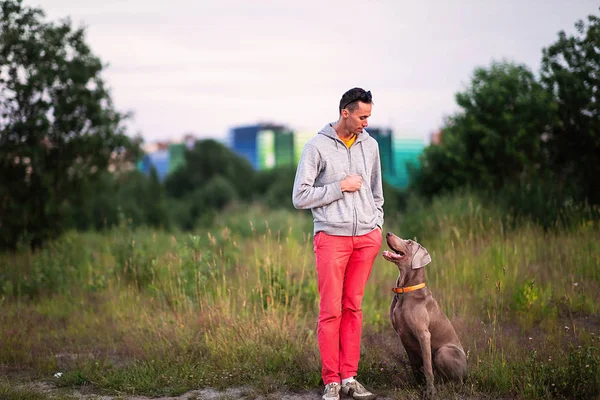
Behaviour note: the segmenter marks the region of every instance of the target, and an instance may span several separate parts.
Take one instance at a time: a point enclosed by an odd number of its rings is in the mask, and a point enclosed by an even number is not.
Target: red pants
[[[334,236],[319,232],[314,239],[314,246],[320,298],[320,306],[318,322],[318,341],[322,365],[322,377],[324,384],[339,382],[346,378],[356,376],[360,355],[360,345],[362,325],[362,312],[361,305],[365,286],[371,272],[373,263],[380,249],[382,241],[382,231],[378,228],[368,234],[361,236]]]

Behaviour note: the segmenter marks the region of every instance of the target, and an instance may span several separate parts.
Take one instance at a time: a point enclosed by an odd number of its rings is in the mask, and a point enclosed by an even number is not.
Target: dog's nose
[[[385,235],[389,237],[390,236],[392,236],[392,234],[393,233],[389,232]]]

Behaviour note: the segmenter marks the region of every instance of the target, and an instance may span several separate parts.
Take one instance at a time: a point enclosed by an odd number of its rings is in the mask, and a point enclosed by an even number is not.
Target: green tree
[[[239,156],[224,145],[211,139],[196,142],[195,147],[185,154],[186,161],[185,165],[175,171],[166,178],[165,185],[168,195],[177,198],[182,198],[202,188],[217,176],[229,182],[234,189],[236,196],[243,200],[250,200],[253,191],[254,179],[254,172],[250,163],[245,159]]]
[[[542,81],[551,95],[555,97],[558,106],[557,121],[548,132],[548,145],[551,167],[558,183],[572,191],[580,200],[584,199],[593,204],[600,204],[600,128],[600,18],[590,15],[587,26],[581,19],[575,25],[577,32],[576,36],[567,36],[564,31],[559,32],[557,41],[543,51],[542,68]]]
[[[416,190],[418,194],[426,198],[430,198],[443,193],[450,192],[458,188],[466,186],[470,183],[470,175],[467,171],[467,166],[465,162],[466,155],[465,146],[461,139],[460,131],[461,127],[456,129],[460,132],[454,132],[454,125],[452,119],[449,118],[444,128],[443,140],[442,144],[430,146],[426,147],[420,158],[421,162],[420,168],[409,170],[410,174],[410,183],[408,191]],[[462,118],[458,115],[455,119]],[[457,125],[461,126],[460,120]]]
[[[2,179],[0,185],[0,247],[14,247],[20,240],[39,246],[43,241],[60,233],[66,226],[65,215],[72,204],[80,201],[87,180],[92,179],[106,169],[112,154],[129,149],[133,154],[136,150],[125,133],[123,121],[126,116],[114,110],[110,95],[101,77],[103,64],[91,51],[85,41],[84,28],[74,29],[68,19],[57,23],[45,22],[43,10],[24,6],[21,0],[0,0],[0,175]]]
[[[545,164],[542,136],[548,131],[553,115],[553,104],[551,98],[526,66],[507,62],[494,62],[490,67],[476,69],[470,84],[465,91],[456,95],[456,101],[462,110],[448,120],[443,130],[442,144],[425,150],[421,160],[423,167],[414,178],[414,184],[421,193],[431,196],[441,192],[467,186],[483,189],[495,190],[535,175]]]
[[[259,201],[271,208],[281,208],[294,209],[291,198],[296,171],[296,166],[292,165],[279,166],[269,169],[259,171],[256,173],[253,187],[254,191],[254,199]]]
[[[145,223],[155,227],[169,228],[168,214],[167,209],[166,198],[164,186],[160,182],[156,170],[152,168],[148,185],[147,196],[145,203]]]

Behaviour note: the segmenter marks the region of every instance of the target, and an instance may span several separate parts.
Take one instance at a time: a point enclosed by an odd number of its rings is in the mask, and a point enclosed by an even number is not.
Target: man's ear
[[[432,261],[431,257],[427,251],[423,246],[419,245],[418,249],[413,256],[413,258],[411,264],[411,268],[413,269],[417,269],[425,267],[428,264]]]

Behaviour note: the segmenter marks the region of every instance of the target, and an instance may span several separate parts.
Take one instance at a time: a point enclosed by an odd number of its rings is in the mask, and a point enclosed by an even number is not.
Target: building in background
[[[419,157],[423,152],[426,146],[424,138],[412,137],[405,137],[397,135],[394,135],[392,139],[392,151],[394,175],[389,177],[388,182],[391,185],[397,188],[405,188],[408,186],[410,177],[409,172],[410,168],[418,168],[420,165]]]
[[[256,170],[259,167],[257,146],[258,140],[258,136],[261,129],[261,124],[256,125],[242,126],[232,128],[230,131],[230,135],[229,142],[233,151],[239,155],[247,159]]]
[[[317,135],[317,131],[302,131],[298,132],[294,132],[293,144],[294,148],[293,153],[294,165],[297,165],[299,161],[305,144],[313,137]]]
[[[407,188],[410,179],[409,172],[411,166],[415,167],[419,167],[419,157],[423,151],[426,145],[423,138],[404,136],[399,135],[389,128],[369,127],[367,130],[371,136],[377,140],[379,146],[383,177],[384,181],[394,187],[399,188]]]
[[[138,170],[139,170],[149,176],[151,171],[154,168],[160,181],[164,180],[164,179],[169,171],[169,153],[168,149],[160,149],[148,154],[145,154],[138,164]]]
[[[378,142],[383,178],[387,183],[395,179],[396,173],[394,162],[392,141],[393,137],[393,131],[389,128],[383,128],[372,127],[367,128],[367,132]]]
[[[259,124],[235,127],[230,130],[230,134],[229,142],[233,151],[248,160],[255,170],[270,168],[291,163],[294,152],[293,133],[283,125],[260,123]]]
[[[232,127],[229,133],[229,146],[234,152],[248,160],[255,170],[263,170],[286,165],[296,165],[299,161],[305,144],[318,133],[311,131],[292,131],[283,125],[258,123],[260,124]],[[419,158],[426,145],[424,138],[411,137],[404,135],[400,136],[389,127],[370,127],[366,130],[378,143],[382,167],[383,178],[385,182],[396,188],[404,188],[408,186],[410,177],[409,172],[411,166],[419,167]],[[161,182],[166,176],[185,164],[185,152],[194,145],[195,140],[187,135],[183,140],[177,143],[156,143],[144,145],[145,155],[138,164],[138,169],[146,174],[150,173],[151,168],[155,168]]]
[[[442,133],[441,129],[430,134],[430,144],[433,145],[437,145],[441,144],[442,140]]]
[[[168,170],[167,174],[173,173],[176,169],[185,164],[185,153],[188,147],[186,143],[176,143],[168,145],[168,158],[169,156],[168,165]]]
[[[275,166],[295,165],[294,156],[295,147],[294,146],[294,141],[295,133],[291,130],[283,130],[276,134],[274,140],[275,162]]]
[[[145,144],[141,145],[144,152],[143,158],[137,162],[137,169],[148,176],[154,167],[161,182],[171,173],[181,166],[185,164],[185,152],[193,146],[195,139],[192,135],[187,134],[182,141],[174,142],[158,142]]]

